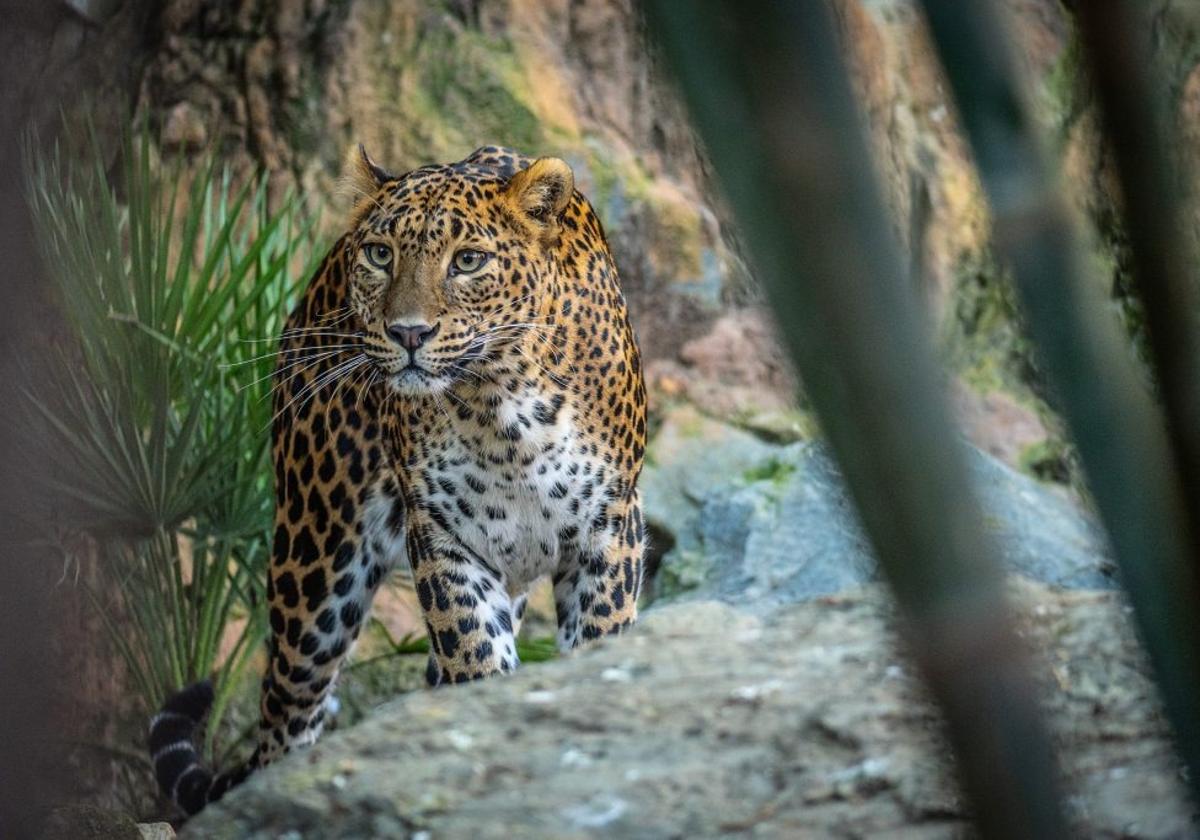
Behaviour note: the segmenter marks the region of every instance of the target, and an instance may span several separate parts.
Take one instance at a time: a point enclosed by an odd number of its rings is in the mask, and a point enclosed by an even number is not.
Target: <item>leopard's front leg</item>
[[[459,543],[416,507],[409,520],[408,543],[417,595],[425,618],[431,650],[427,679],[430,685],[464,682],[515,669],[518,663],[515,640],[517,600],[509,596],[500,572]]]
[[[645,529],[639,494],[635,490],[630,496],[600,511],[586,530],[563,544],[561,561],[553,579],[558,628],[558,647],[564,651],[601,636],[622,631],[636,621],[642,578],[642,564],[645,548]]]

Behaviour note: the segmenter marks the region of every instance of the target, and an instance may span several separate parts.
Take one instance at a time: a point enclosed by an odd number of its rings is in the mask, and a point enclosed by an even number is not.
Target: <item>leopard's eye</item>
[[[490,255],[484,252],[472,249],[463,249],[456,252],[452,260],[452,274],[469,274],[477,271],[489,260]]]
[[[392,250],[388,245],[381,243],[370,243],[364,246],[364,252],[369,262],[374,266],[378,268],[385,269],[389,267],[392,261]]]

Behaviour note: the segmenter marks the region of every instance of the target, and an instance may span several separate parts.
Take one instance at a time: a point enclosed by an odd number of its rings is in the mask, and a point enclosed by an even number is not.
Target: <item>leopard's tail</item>
[[[213,703],[214,695],[211,682],[205,681],[190,685],[168,698],[160,711],[150,722],[148,744],[156,778],[161,790],[189,816],[196,814],[206,805],[221,798],[229,789],[243,781],[255,767],[253,760],[224,773],[215,775],[203,766],[200,755],[193,742],[194,733]]]

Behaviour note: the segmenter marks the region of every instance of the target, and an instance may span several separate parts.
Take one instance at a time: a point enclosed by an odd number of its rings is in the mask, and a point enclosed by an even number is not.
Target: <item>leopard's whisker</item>
[[[453,428],[453,422],[439,393],[431,390],[429,393],[433,396],[435,404],[445,419],[448,427]]]
[[[362,339],[366,337],[364,332],[360,331],[350,332],[346,332],[325,329],[321,330],[301,331],[292,331],[281,333],[279,337],[281,342],[314,338],[325,338],[334,337],[348,339]]]
[[[358,397],[356,403],[356,411],[361,408],[364,396],[375,384],[381,372],[379,366],[371,366],[369,375],[367,375],[363,387],[359,389]]]
[[[559,374],[552,372],[539,361],[532,357],[524,348],[518,347],[518,351],[525,359],[529,363],[539,370],[560,387],[570,390],[575,393],[573,384],[566,380]]]
[[[304,357],[280,366],[268,373],[258,377],[252,381],[237,388],[239,393],[267,379],[278,376],[291,369],[303,365],[300,369],[280,379],[280,381],[272,386],[272,391],[282,386],[293,379],[328,358],[346,352],[350,352],[350,349],[336,349]]]
[[[527,320],[533,322],[549,320],[552,316],[547,315],[541,316],[532,315],[527,317]],[[485,323],[486,318],[480,318],[470,325],[471,329],[476,329]],[[525,299],[533,296],[528,295],[517,299],[512,303],[516,304]],[[501,307],[500,312],[514,307],[511,305]]]
[[[335,388],[330,401],[336,400],[339,393],[351,378],[348,372],[346,376],[341,377],[341,380]],[[355,372],[354,379],[357,380],[360,378],[361,374]],[[358,370],[355,367],[352,372]]]
[[[344,382],[347,376],[361,366],[370,362],[364,353],[359,356],[342,364],[340,368],[329,372],[319,386],[309,391],[304,403],[301,404],[301,408],[315,398],[317,394],[336,381],[341,380],[335,388],[334,395]]]
[[[454,394],[451,390],[447,389],[443,393],[448,397],[454,401],[458,406],[462,407],[466,407],[466,404],[461,398]]]
[[[481,383],[487,383],[489,380],[477,372],[462,367],[457,365],[452,365],[450,369],[465,376],[471,376]]]
[[[316,318],[317,322],[328,325],[345,319],[351,316],[353,313],[350,307],[347,305],[330,310]]]
[[[480,333],[479,336],[487,336],[502,332],[513,330],[529,330],[533,331],[542,330],[550,330],[557,329],[557,325],[529,323],[518,323],[516,324],[503,324],[492,327]]]
[[[493,380],[487,378],[480,373],[469,369],[455,362],[447,365],[447,369],[461,375],[467,375],[475,377],[481,384],[487,384]]]
[[[342,345],[325,345],[278,350],[265,353],[240,361],[220,365],[221,369],[228,370],[260,362],[266,359],[278,357],[285,361],[297,359],[311,358],[313,354],[317,354],[329,351],[342,351],[358,348],[366,348],[366,344],[344,344]]]
[[[297,394],[275,413],[270,422],[273,426],[275,421],[289,409],[293,404],[302,399],[306,400],[323,389],[326,384],[359,364],[365,363],[369,361],[368,357],[361,353],[348,360],[339,363],[329,370],[324,372],[309,383]]]
[[[333,331],[322,328],[297,328],[285,331],[276,336],[268,338],[240,339],[239,343],[255,344],[268,343],[282,343],[287,340],[305,337],[328,337],[351,338],[364,338],[363,332],[348,333]]]

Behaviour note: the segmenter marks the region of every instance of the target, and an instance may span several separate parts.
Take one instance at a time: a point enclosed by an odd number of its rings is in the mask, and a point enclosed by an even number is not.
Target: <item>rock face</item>
[[[334,2],[327,0],[246,0],[232,5],[169,0],[157,18],[162,38],[142,72],[137,106],[163,134],[163,154],[188,159],[214,145],[239,172],[260,165],[270,172],[276,189],[297,188],[313,209],[321,209],[324,233],[341,234],[347,205],[338,182],[346,152],[361,141],[386,168],[400,173],[428,163],[460,160],[480,145],[507,145],[530,154],[563,156],[574,168],[577,186],[592,200],[605,226],[648,357],[670,355],[720,312],[721,304],[747,287],[747,274],[725,239],[698,150],[678,99],[661,77],[647,46],[640,16],[632,0],[520,2],[497,0]]]
[[[379,709],[371,719],[263,772],[187,825],[181,836],[213,838],[435,837],[526,838],[759,836],[861,836],[952,837],[966,829],[967,814],[943,763],[936,718],[894,641],[887,598],[877,586],[780,609],[766,620],[715,602],[688,602],[650,610],[634,633],[554,662],[477,684],[408,695]],[[1018,589],[1025,635],[1039,651],[1041,681],[1079,837],[1183,837],[1192,825],[1159,715],[1116,594],[1057,593],[1029,584]]]
[[[832,460],[820,445],[806,441],[780,446],[707,418],[685,405],[668,412],[654,442],[642,482],[649,522],[670,547],[662,558],[658,579],[658,594],[670,597],[692,589],[690,597],[714,597],[734,603],[750,602],[762,609],[841,591],[877,579],[877,567]],[[985,523],[1008,569],[1033,580],[1068,588],[1113,589],[1115,569],[1100,530],[1063,494],[1020,474],[985,453],[972,449],[969,454],[985,513]]]

